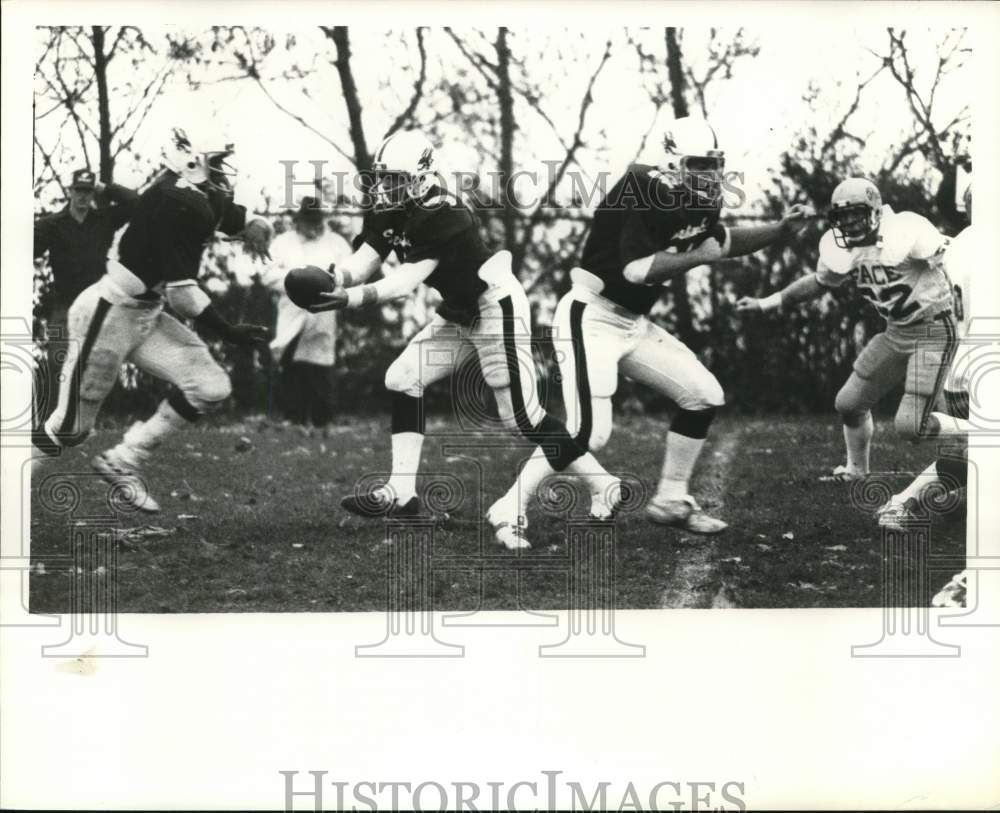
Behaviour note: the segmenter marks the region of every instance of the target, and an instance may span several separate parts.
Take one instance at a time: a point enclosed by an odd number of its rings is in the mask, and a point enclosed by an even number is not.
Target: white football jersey
[[[979,242],[979,232],[970,225],[952,239],[944,256],[944,264],[953,287],[954,312],[959,322],[960,336],[965,337],[968,331],[970,319],[974,316],[991,316],[989,302],[982,302],[982,290],[976,295],[974,288],[974,274],[983,264],[983,247]],[[988,351],[992,348],[978,346],[973,342],[968,344],[960,343],[951,366],[947,388],[954,391],[962,391],[968,387],[970,372],[976,366],[978,354],[984,350]]]
[[[848,279],[853,279],[861,292],[888,322],[902,326],[915,323],[952,307],[951,285],[942,265],[942,258],[949,240],[924,217],[912,212],[895,213],[887,204],[883,208],[878,239],[875,244],[844,249],[836,245],[832,230],[825,233],[820,240],[817,278],[823,285],[838,287]]]
[[[953,287],[954,299],[954,312],[964,334],[976,303],[973,292],[974,284],[973,275],[977,268],[983,264],[983,252],[978,243],[978,232],[973,226],[969,226],[952,239],[944,256],[945,267]]]

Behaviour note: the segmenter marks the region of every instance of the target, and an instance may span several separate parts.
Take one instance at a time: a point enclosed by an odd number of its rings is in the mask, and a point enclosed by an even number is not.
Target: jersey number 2
[[[879,290],[876,306],[880,313],[888,319],[899,321],[906,318],[920,308],[919,302],[908,302],[912,289],[906,284],[900,283],[884,287]]]

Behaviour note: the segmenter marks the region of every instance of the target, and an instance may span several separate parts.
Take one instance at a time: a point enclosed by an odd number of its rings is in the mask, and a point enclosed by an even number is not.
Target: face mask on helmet
[[[172,132],[172,142],[167,154],[167,165],[185,180],[206,192],[231,196],[233,187],[232,179],[236,177],[236,170],[227,160],[233,153],[233,145],[229,144],[217,149],[205,149],[189,137],[183,129],[175,128]]]
[[[721,197],[722,173],[724,166],[723,152],[714,150],[703,156],[694,155],[681,157],[678,162],[682,183],[691,194],[694,201],[698,204],[714,206],[718,205]]]
[[[714,131],[707,121],[693,117],[683,117],[674,121],[663,137],[663,148],[667,158],[661,168],[673,184],[687,190],[691,203],[704,207],[717,207],[721,201],[722,173],[724,166],[724,152],[718,148],[718,141]]]
[[[849,248],[872,243],[878,231],[879,225],[879,213],[863,202],[832,207],[828,214],[828,219],[832,228],[835,242],[840,248]]]
[[[372,192],[375,199],[375,208],[380,209],[388,209],[397,208],[405,204],[410,190],[411,178],[407,173],[389,170],[375,170],[375,182]]]
[[[233,145],[226,145],[224,150],[205,153],[205,161],[207,168],[207,176],[204,183],[213,191],[228,197],[233,197],[233,180],[237,174],[236,168],[227,160],[233,153]]]

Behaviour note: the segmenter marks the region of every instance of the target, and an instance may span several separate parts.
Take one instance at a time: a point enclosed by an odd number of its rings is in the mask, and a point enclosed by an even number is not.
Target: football
[[[293,303],[302,308],[321,303],[320,293],[333,291],[335,286],[333,276],[326,271],[316,266],[305,266],[290,270],[286,276],[284,282],[285,291]]]

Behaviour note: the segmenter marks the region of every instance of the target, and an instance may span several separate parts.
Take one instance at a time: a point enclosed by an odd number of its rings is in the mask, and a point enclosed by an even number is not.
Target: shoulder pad
[[[851,251],[842,248],[836,244],[832,230],[827,230],[821,237],[819,245],[819,261],[835,274],[844,275],[850,272],[851,262]]]
[[[448,206],[457,208],[463,205],[461,200],[454,194],[446,190],[438,189],[422,203],[422,206],[439,208]]]
[[[897,213],[890,211],[883,215],[882,227],[880,233],[884,250],[891,255],[905,256],[917,240],[931,229],[937,231],[935,227],[923,216],[914,212],[906,211]]]

